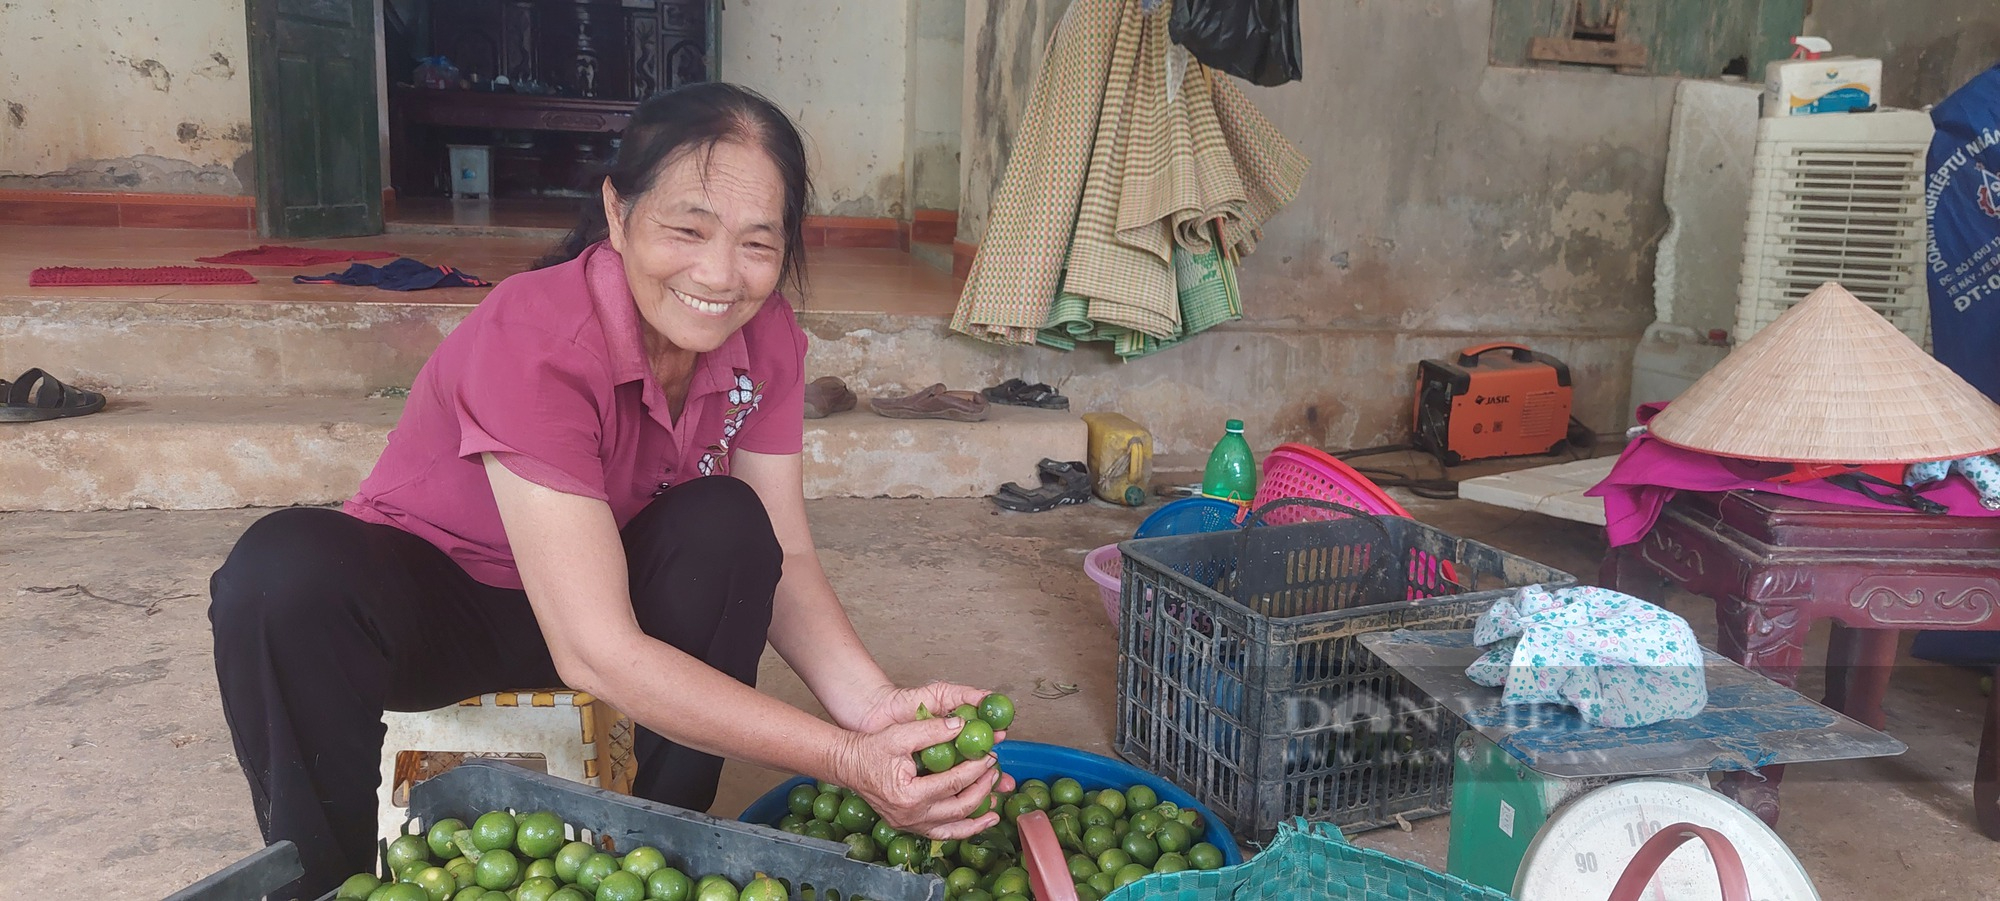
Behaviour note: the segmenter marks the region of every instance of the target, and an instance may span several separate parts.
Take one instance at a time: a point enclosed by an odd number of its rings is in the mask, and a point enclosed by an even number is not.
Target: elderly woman
[[[970,815],[990,790],[1009,787],[990,757],[920,776],[910,755],[956,735],[955,719],[916,720],[919,704],[940,711],[980,700],[984,691],[945,683],[899,689],[864,648],[821,568],[804,513],[801,460],[804,335],[779,287],[803,272],[802,223],[810,189],[800,134],[774,105],[741,87],[706,83],[655,96],[637,107],[600,194],[574,233],[542,268],[504,280],[439,347],[419,375],[385,453],[344,509],[282,509],[252,525],[211,581],[216,664],[225,711],[265,839],[295,841],[306,863],[300,892],[317,895],[371,865],[383,710],[426,711],[484,692],[561,684],[602,697],[643,727],[636,738],[636,795],[697,810],[712,804],[723,756],[852,786],[892,825],[949,840],[993,826],[997,814]],[[831,724],[753,689],[759,658],[768,641],[831,714]]]

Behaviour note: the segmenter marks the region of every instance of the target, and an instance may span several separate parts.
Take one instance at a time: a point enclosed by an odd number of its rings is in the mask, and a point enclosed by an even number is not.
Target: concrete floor
[[[0,850],[0,897],[26,897],[37,887],[60,887],[66,897],[161,897],[255,849],[260,843],[215,696],[205,616],[207,577],[239,533],[264,511],[0,514],[0,707]],[[1112,731],[1113,632],[1079,563],[1085,551],[1128,534],[1140,514],[1096,504],[1037,515],[998,514],[984,501],[827,500],[810,506],[832,578],[890,673],[901,680],[952,679],[1007,691],[1021,706],[1013,736],[1107,753]],[[1912,749],[1901,758],[1792,768],[1785,787],[1786,816],[1778,828],[1829,899],[2000,899],[2000,854],[1972,827],[1970,806],[1979,701],[1975,677],[1963,671],[1912,663],[1891,688],[1888,725]],[[1418,518],[1587,577],[1603,551],[1597,529],[1472,503],[1407,501]],[[1442,868],[1448,824],[1441,818],[1363,835],[1357,841]],[[715,811],[729,816],[781,778],[781,774],[730,766]],[[768,658],[762,685],[776,696],[810,707],[803,688],[775,658]],[[1669,602],[1712,638],[1713,616],[1684,595]],[[1034,698],[1036,681],[1076,683],[1082,691],[1057,701]],[[1809,675],[1801,687],[1817,698],[1821,680]]]

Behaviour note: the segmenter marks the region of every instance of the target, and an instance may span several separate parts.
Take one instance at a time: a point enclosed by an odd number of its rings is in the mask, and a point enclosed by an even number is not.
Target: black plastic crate
[[[1115,748],[1122,756],[1184,787],[1249,842],[1267,841],[1280,822],[1298,816],[1356,831],[1447,812],[1451,793],[1451,749],[1464,724],[1361,646],[1356,636],[1381,630],[1468,628],[1493,601],[1524,585],[1574,585],[1569,573],[1401,517],[1376,517],[1353,510],[1351,516],[1325,521],[1124,542]]]
[[[502,763],[474,759],[412,787],[407,831],[419,835],[423,826],[451,816],[469,823],[488,810],[553,812],[584,834],[570,836],[619,855],[643,844],[661,849],[669,863],[695,878],[712,873],[724,874],[740,887],[760,872],[785,882],[793,899],[901,901],[943,901],[945,893],[942,879],[848,860],[844,844],[813,839],[617,794]],[[172,896],[168,901],[255,901],[299,876],[298,856],[289,842],[279,842]],[[320,901],[333,901],[331,891]]]

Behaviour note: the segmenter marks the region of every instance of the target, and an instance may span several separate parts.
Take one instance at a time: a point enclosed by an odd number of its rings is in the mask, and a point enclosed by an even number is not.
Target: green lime
[[[461,852],[454,839],[457,832],[467,828],[463,821],[456,818],[444,818],[433,824],[425,837],[430,851],[436,858],[444,860],[459,856]]]
[[[1176,817],[1177,821],[1186,826],[1195,834],[1202,834],[1205,830],[1205,821],[1199,812],[1191,808],[1183,808]]]
[[[415,835],[400,835],[390,843],[385,853],[385,860],[392,873],[399,874],[414,865],[421,864],[428,867],[430,848],[424,837]]]
[[[1086,884],[1101,895],[1108,895],[1115,887],[1112,874],[1100,872],[1086,880]]]
[[[974,888],[958,896],[956,901],[994,901],[993,896],[982,889]]]
[[[601,880],[594,894],[595,901],[644,901],[646,890],[644,880],[628,871],[619,871],[607,875]]]
[[[790,812],[802,818],[811,817],[813,804],[819,793],[812,784],[801,784],[791,789],[787,796],[787,806]]]
[[[1162,824],[1154,834],[1153,837],[1162,852],[1186,852],[1192,845],[1193,838],[1191,830],[1176,820]]]
[[[994,808],[996,795],[989,793],[974,810],[968,818],[975,819],[984,815]]]
[[[694,897],[696,901],[737,901],[737,888],[729,879],[719,875],[709,875],[703,877],[696,885]]]
[[[693,883],[685,873],[673,867],[663,867],[646,878],[647,898],[651,901],[686,901],[692,893]]]
[[[543,859],[551,857],[559,851],[565,843],[565,825],[561,818],[548,811],[536,811],[527,815],[520,823],[515,836],[515,846],[521,855],[529,859]]]
[[[589,896],[576,888],[567,886],[558,889],[547,901],[591,901]]]
[[[397,882],[383,885],[370,895],[367,901],[431,901],[429,893],[413,883]]]
[[[1107,808],[1099,804],[1093,803],[1081,808],[1079,815],[1080,822],[1087,828],[1099,826],[1109,827],[1115,818]]]
[[[853,832],[867,832],[871,830],[879,818],[867,801],[859,796],[852,796],[843,800],[836,815],[834,822],[843,828]]]
[[[480,901],[491,893],[475,885],[462,888],[453,896],[452,901]],[[529,899],[529,901],[535,901],[535,899]],[[542,901],[546,901],[545,897]]]
[[[1025,794],[1014,794],[1006,800],[1003,806],[1004,817],[1010,822],[1018,819],[1021,815],[1036,809],[1034,805],[1032,797]]]
[[[1181,853],[1162,853],[1153,866],[1153,873],[1167,873],[1183,871],[1189,869],[1189,863]]]
[[[837,794],[843,791],[841,787],[830,782],[822,781],[817,781],[815,785],[817,792],[822,794],[831,792]]]
[[[944,742],[923,749],[919,754],[919,762],[926,772],[933,774],[942,773],[954,766],[961,760],[954,743]]]
[[[637,877],[642,881],[649,877],[652,873],[666,866],[667,862],[663,853],[656,848],[649,846],[639,846],[627,853],[620,861],[621,869]]]
[[[1158,859],[1160,852],[1158,845],[1151,837],[1142,834],[1135,830],[1124,837],[1121,846],[1131,857],[1134,862],[1150,867]]]
[[[1095,889],[1086,882],[1079,882],[1074,884],[1078,901],[1101,901],[1102,896],[1095,891]]]
[[[794,834],[802,834],[805,820],[795,814],[788,813],[778,821],[777,827],[782,831]]]
[[[961,756],[968,760],[976,760],[984,758],[992,749],[994,742],[994,729],[982,720],[973,719],[966,721],[953,745]]]
[[[739,895],[739,901],[787,901],[789,893],[779,880],[766,876],[760,876],[748,882]],[[600,891],[597,901],[606,901]]]
[[[1020,893],[1006,893],[995,896],[994,901],[1030,901],[1027,895]]]
[[[983,872],[990,870],[1001,858],[1000,854],[992,845],[982,841],[970,841],[961,844],[959,859],[968,867]]]
[[[614,873],[620,872],[616,858],[606,852],[593,852],[579,868],[575,883],[585,891],[594,895],[604,879]]]
[[[1118,840],[1115,833],[1111,828],[1104,826],[1094,826],[1085,830],[1082,836],[1081,848],[1084,853],[1094,857],[1118,846]]]
[[[829,841],[834,841],[838,840],[833,823],[814,820],[807,823],[804,828],[804,836]]]
[[[1129,821],[1132,832],[1149,836],[1156,832],[1161,824],[1161,820],[1157,813],[1150,810],[1142,810],[1130,817]]]
[[[1177,819],[1180,811],[1179,806],[1173,802],[1161,800],[1151,810],[1159,816],[1163,822]]]
[[[1101,872],[1115,874],[1120,868],[1133,862],[1130,853],[1121,848],[1114,847],[1096,856],[1097,863]]]
[[[1059,805],[1081,805],[1084,800],[1084,791],[1080,783],[1074,778],[1064,777],[1056,780],[1051,787],[1052,798]]]
[[[1052,792],[1048,786],[1041,784],[1028,786],[1022,793],[1030,799],[1036,809],[1044,811],[1048,811],[1053,805],[1053,799]]]
[[[334,896],[337,901],[366,901],[370,894],[382,886],[381,880],[372,874],[360,873],[350,877],[341,884]]]
[[[1012,894],[1019,895],[1028,893],[1028,878],[1025,871],[1014,868],[1010,868],[997,876],[993,883],[992,890],[996,896]]]
[[[886,821],[878,821],[872,830],[871,835],[877,845],[884,848],[899,834],[898,830]]]
[[[1122,841],[1125,836],[1130,833],[1130,823],[1129,819],[1119,819],[1114,822],[1112,827],[1117,837]]]
[[[1124,794],[1116,789],[1105,789],[1097,793],[1094,799],[1095,803],[1108,811],[1113,818],[1122,817],[1127,807],[1127,800]]]
[[[1189,862],[1194,868],[1202,870],[1212,870],[1220,868],[1223,864],[1223,855],[1219,848],[1214,845],[1204,841],[1196,844],[1187,852],[1186,856]]]
[[[1085,880],[1099,871],[1094,859],[1088,855],[1079,853],[1070,855],[1068,859],[1068,869],[1073,880]]]
[[[829,823],[834,820],[840,808],[841,798],[839,792],[823,792],[815,798],[812,807],[812,817],[816,820]]]
[[[474,847],[483,852],[513,847],[518,824],[511,814],[499,811],[493,811],[482,815],[474,823],[472,829]]]
[[[954,897],[961,896],[966,892],[978,886],[980,881],[980,874],[972,868],[962,866],[954,869],[946,876],[947,895]]]
[[[562,847],[557,853],[554,859],[556,877],[560,883],[572,884],[577,882],[579,870],[583,863],[596,852],[591,845],[581,841],[571,841]]]
[[[978,706],[979,718],[990,725],[995,731],[1008,729],[1015,718],[1015,709],[1012,700],[1004,694],[994,693],[986,696]]]
[[[557,881],[557,875],[554,860],[546,858],[531,861],[525,866],[522,877],[524,881],[536,878],[547,878],[553,881]]]
[[[980,718],[976,707],[971,704],[962,704],[954,708],[951,715],[965,721],[969,721]]]
[[[885,858],[889,865],[898,867],[908,864],[917,857],[921,849],[919,841],[914,835],[900,835],[887,846]]]
[[[476,885],[476,868],[474,862],[462,857],[457,857],[446,863],[445,868],[454,878],[457,888],[461,890]]]
[[[411,881],[427,892],[432,901],[448,901],[459,887],[454,876],[443,868],[434,866],[420,870]]]
[[[844,839],[847,849],[846,856],[850,859],[865,863],[873,863],[879,858],[878,848],[870,836],[855,832]]]
[[[1050,817],[1051,827],[1061,845],[1067,848],[1081,849],[1083,830],[1077,816],[1069,813],[1057,813]]]
[[[520,881],[522,866],[512,852],[502,848],[496,848],[482,853],[475,868],[475,880],[478,885],[491,891],[502,891],[512,888]]]
[[[525,879],[516,892],[514,901],[545,901],[561,887],[553,878],[538,876],[531,878]]]
[[[1122,887],[1151,874],[1149,868],[1136,862],[1120,868],[1114,875],[1113,880],[1114,887]]]
[[[1129,809],[1135,812],[1146,810],[1155,806],[1158,802],[1157,794],[1151,787],[1143,784],[1136,784],[1127,789],[1125,793]]]

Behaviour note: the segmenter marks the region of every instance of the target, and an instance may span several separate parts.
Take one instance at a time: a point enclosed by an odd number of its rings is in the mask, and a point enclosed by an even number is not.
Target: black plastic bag
[[[1262,86],[1277,86],[1302,78],[1297,0],[1174,0],[1169,30],[1174,41],[1189,50],[1202,64]]]

